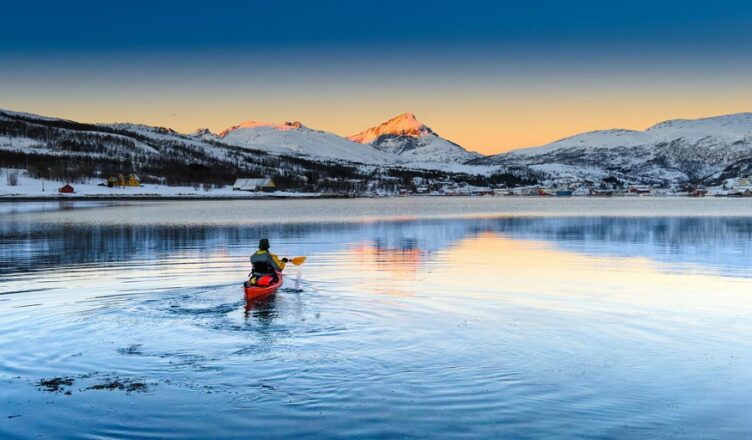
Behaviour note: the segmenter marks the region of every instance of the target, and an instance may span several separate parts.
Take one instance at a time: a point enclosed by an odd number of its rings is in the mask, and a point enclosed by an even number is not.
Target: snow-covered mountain
[[[379,164],[405,162],[398,155],[378,150],[368,145],[357,143],[328,132],[310,129],[299,122],[270,123],[247,121],[222,131],[217,137],[220,142],[237,146],[251,148],[274,154],[282,154],[294,156],[303,156],[314,159],[341,160],[371,164]],[[203,133],[199,135],[205,138],[207,134]]]
[[[138,173],[143,179],[176,185],[198,183],[227,184],[239,176],[274,176],[278,180],[291,186],[304,184],[300,176],[312,172],[320,177],[341,176],[344,172],[353,178],[360,177],[359,168],[344,158],[336,161],[302,162],[291,155],[271,155],[265,151],[219,142],[219,138],[207,130],[201,130],[191,135],[180,134],[168,128],[123,123],[113,124],[92,124],[10,111],[0,109],[0,162],[6,167],[27,169],[34,177],[81,182],[96,175],[109,176],[125,173]],[[361,144],[350,143],[360,148]]]
[[[226,181],[236,175],[282,175],[294,179],[306,172],[323,169],[335,176],[344,165],[356,172],[370,173],[374,166],[404,170],[430,170],[471,175],[510,174],[530,180],[568,176],[595,182],[611,176],[628,183],[673,184],[686,182],[712,184],[729,177],[746,177],[752,174],[752,112],[692,120],[672,120],[659,123],[643,131],[627,130],[602,130],[579,134],[540,147],[523,149],[488,157],[481,157],[441,138],[410,114],[400,116],[348,139],[326,132],[311,129],[298,122],[274,123],[245,122],[216,134],[204,128],[188,135],[166,128],[134,124],[90,124],[4,110],[0,111],[0,158],[9,164],[37,164],[53,173],[66,171],[78,175],[94,170],[105,175],[131,169],[146,175],[164,176],[171,182],[213,181]]]
[[[643,131],[618,129],[593,131],[565,138],[540,147],[522,149],[475,160],[472,164],[502,165],[509,168],[524,167],[536,172],[552,176],[570,175],[574,177],[597,179],[612,176],[629,181],[649,183],[673,183],[691,181],[708,181],[730,172],[733,167],[738,167],[752,161],[752,112],[690,120],[680,119],[661,122]]]
[[[378,150],[398,155],[411,162],[438,162],[463,163],[482,156],[477,153],[468,151],[458,145],[439,136],[427,126],[419,122],[413,113],[403,113],[375,127],[370,128],[358,134],[349,137],[350,141],[370,145]]]
[[[58,125],[73,124],[78,129],[85,125],[91,131],[108,132],[108,136],[119,134],[138,133],[136,137],[122,142],[132,143],[137,150],[154,152],[153,143],[145,142],[143,138],[150,138],[161,143],[169,142],[189,145],[195,154],[219,154],[224,160],[229,154],[217,146],[225,146],[234,152],[238,148],[249,150],[243,154],[251,154],[255,151],[276,155],[300,157],[315,161],[331,161],[380,165],[414,165],[418,167],[429,168],[463,162],[479,156],[437,136],[427,127],[418,123],[412,115],[408,118],[395,118],[396,123],[386,128],[374,138],[365,142],[352,140],[324,131],[311,129],[299,122],[285,122],[281,123],[248,121],[232,126],[216,134],[203,127],[185,136],[168,128],[152,127],[136,124],[84,124],[3,110],[6,117],[22,118],[26,120],[51,121]],[[31,140],[21,136],[0,140],[6,146],[39,145]],[[109,150],[109,154],[121,155],[122,151]]]
[[[226,185],[241,177],[273,176],[278,188],[350,194],[368,190],[394,192],[415,178],[480,183],[494,170],[485,167],[435,163],[412,164],[397,155],[380,151],[329,133],[312,130],[298,123],[273,124],[249,123],[241,124],[217,135],[203,128],[191,134],[182,134],[168,128],[126,123],[94,124],[9,111],[0,109],[0,168],[24,170],[23,179],[61,181],[85,184],[121,174],[139,174],[143,183],[209,188]]]

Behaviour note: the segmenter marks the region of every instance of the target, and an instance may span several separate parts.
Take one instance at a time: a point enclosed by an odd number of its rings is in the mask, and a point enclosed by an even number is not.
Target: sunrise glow
[[[0,20],[0,79],[4,85],[0,107],[87,122],[132,122],[168,127],[184,133],[207,127],[216,133],[248,120],[273,122],[298,121],[308,127],[348,137],[408,111],[441,136],[472,150],[487,154],[543,144],[584,131],[613,128],[644,129],[665,119],[701,117],[749,111],[752,100],[752,66],[746,45],[749,29],[742,14],[694,0],[679,8],[650,4],[622,9],[547,2],[533,9],[489,1],[475,8],[433,8],[430,2],[392,15],[393,7],[369,8],[357,26],[345,16],[349,13],[335,4],[320,5],[294,1],[291,7],[307,18],[288,25],[289,15],[277,15],[273,6],[236,4],[222,9],[234,14],[205,14],[201,5],[192,3],[162,11],[173,19],[159,20],[160,6],[148,15],[125,10],[121,22],[111,24],[109,7],[102,7],[91,20],[66,26],[58,17],[66,13],[62,4],[37,12],[34,18],[43,22],[32,35],[20,27],[32,18],[10,4]],[[202,30],[189,32],[175,23],[202,16]],[[669,17],[656,22],[644,20],[643,8]],[[697,22],[693,17],[714,13],[715,21]],[[98,42],[87,39],[90,32],[99,34]]]

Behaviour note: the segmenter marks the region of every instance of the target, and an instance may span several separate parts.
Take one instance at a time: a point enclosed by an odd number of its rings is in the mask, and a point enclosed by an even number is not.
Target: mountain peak
[[[270,122],[262,122],[249,120],[228,128],[219,133],[219,137],[224,137],[228,134],[238,129],[269,127],[282,131],[300,129],[305,127],[298,121],[280,123]]]
[[[431,162],[462,163],[480,157],[477,153],[469,152],[457,144],[440,137],[427,126],[419,122],[413,113],[404,113],[390,119],[384,123],[355,135],[348,137],[351,141],[363,144],[367,144],[376,149],[401,156],[417,162]]]
[[[199,128],[188,135],[195,138],[206,141],[215,141],[219,139],[219,136],[213,133],[210,129],[206,128]]]
[[[394,117],[390,119],[387,123],[392,122],[397,122],[401,124],[408,125],[422,125],[417,120],[415,114],[407,112]]]
[[[375,127],[370,128],[358,134],[349,137],[350,140],[360,143],[371,143],[380,137],[386,135],[414,137],[420,137],[434,133],[429,127],[419,122],[413,113],[403,113]]]
[[[210,129],[206,128],[199,128],[192,132],[191,135],[197,137],[209,135],[213,135],[213,134]]]

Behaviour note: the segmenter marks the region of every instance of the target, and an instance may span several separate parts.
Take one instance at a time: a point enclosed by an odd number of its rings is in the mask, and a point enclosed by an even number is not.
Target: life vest
[[[267,251],[263,250],[259,250],[252,255],[250,259],[253,267],[252,272],[255,275],[261,275],[274,273],[274,269],[272,263],[272,259],[271,254]]]

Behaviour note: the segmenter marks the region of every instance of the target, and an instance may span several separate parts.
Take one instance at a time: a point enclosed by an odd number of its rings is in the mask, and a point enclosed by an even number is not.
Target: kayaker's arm
[[[275,254],[270,254],[271,256],[272,266],[273,266],[275,270],[280,271],[284,270],[286,262],[285,259],[281,259]]]

